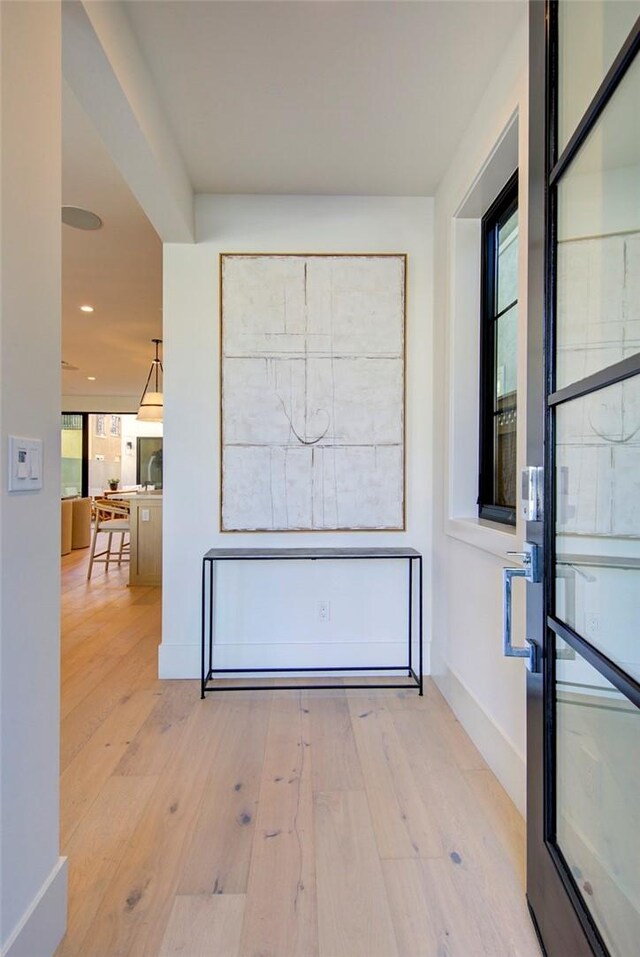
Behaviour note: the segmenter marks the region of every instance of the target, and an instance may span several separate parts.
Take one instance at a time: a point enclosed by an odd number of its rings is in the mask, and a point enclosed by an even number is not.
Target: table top
[[[316,548],[302,547],[298,548],[280,547],[262,548],[240,547],[238,548],[213,548],[207,551],[204,557],[204,561],[227,560],[271,560],[302,559],[316,560],[321,559],[398,559],[421,558],[421,553],[412,547],[324,547]]]

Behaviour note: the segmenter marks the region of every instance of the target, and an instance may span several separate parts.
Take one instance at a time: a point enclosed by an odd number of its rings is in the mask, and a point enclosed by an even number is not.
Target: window
[[[516,172],[482,219],[482,303],[480,349],[480,396],[479,517],[515,526],[516,500],[517,374],[518,254],[518,216],[517,197],[518,181]]]

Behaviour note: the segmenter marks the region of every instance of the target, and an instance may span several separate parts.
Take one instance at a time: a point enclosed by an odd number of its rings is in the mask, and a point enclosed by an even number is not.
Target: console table
[[[401,673],[407,677],[402,683],[364,683],[269,685],[268,690],[307,690],[319,687],[336,689],[415,688],[423,695],[423,617],[422,613],[423,585],[422,555],[414,548],[376,547],[348,548],[212,548],[204,556],[202,566],[201,694],[202,699],[208,691],[265,690],[265,685],[245,684],[217,685],[214,677],[256,674],[299,674],[372,671]],[[214,582],[214,569],[217,562],[242,561],[281,561],[364,560],[397,560],[407,563],[407,662],[401,666],[309,667],[220,669],[213,667],[215,591]],[[417,624],[414,606],[414,566],[417,566]],[[414,667],[414,647],[417,638],[418,672]]]

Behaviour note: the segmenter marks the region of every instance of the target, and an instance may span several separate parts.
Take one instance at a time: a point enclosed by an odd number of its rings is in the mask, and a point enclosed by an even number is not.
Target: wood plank
[[[433,772],[457,768],[456,755],[452,747],[454,742],[443,735],[442,727],[445,722],[435,713],[419,713],[413,710],[393,712],[393,720],[399,738],[410,751],[420,756],[421,762]]]
[[[309,716],[301,707],[300,693],[288,692],[285,698],[273,696],[247,891],[245,918],[240,951],[241,957],[257,957],[261,955],[286,955],[290,957],[317,957],[318,951],[312,797],[309,740]]]
[[[461,862],[445,858],[431,861],[387,861],[383,866],[400,953],[420,957],[523,957],[540,957],[540,951],[534,929],[528,915],[524,893],[512,882],[508,882],[506,871],[499,866],[482,869],[470,869]]]
[[[157,702],[152,712],[133,739],[116,768],[114,773],[118,775],[159,775],[181,742],[187,717],[199,703],[199,690],[194,681],[176,681],[158,681]]]
[[[245,895],[215,895],[177,896],[174,901],[166,931],[162,941],[158,957],[236,957],[238,953],[245,903]]]
[[[419,695],[417,690],[410,689],[389,691],[385,695],[385,705],[389,711],[417,711],[434,714],[440,714],[444,719],[456,720],[454,715],[435,683],[430,677],[425,676],[423,683],[423,697]]]
[[[479,870],[457,865],[452,868],[452,882],[456,898],[464,902],[475,933],[482,940],[487,956],[502,953],[507,957],[540,957],[540,948],[534,928],[529,915],[524,889],[514,877],[513,869],[504,860]]]
[[[155,697],[151,688],[132,692],[102,724],[87,744],[68,765],[61,777],[61,845],[65,846],[114,770],[135,735],[150,713],[155,703]]]
[[[383,873],[398,947],[399,955],[415,957],[450,957],[450,950],[440,946],[436,925],[433,919],[431,902],[425,899],[421,861],[415,860],[387,860],[383,862]],[[474,950],[465,957],[479,957]]]
[[[78,957],[82,941],[99,909],[108,886],[127,849],[132,835],[142,815],[157,780],[153,777],[132,779],[112,776],[105,784],[96,800],[64,850],[69,860],[69,869],[67,931],[56,953],[56,957]]]
[[[398,736],[391,716],[384,706],[384,697],[377,695],[349,695],[349,703],[357,748],[364,777],[365,786],[380,859],[442,856],[443,850],[440,835],[431,815],[425,806]]]
[[[147,805],[146,811],[132,837],[130,851],[119,867],[107,891],[102,905],[81,945],[82,957],[157,957],[165,931],[205,786],[219,745],[226,732],[226,724],[218,720],[218,703],[208,700],[198,703],[187,720],[182,746],[161,778]]]
[[[393,719],[401,744],[411,768],[425,806],[429,811],[437,828],[445,857],[454,854],[465,860],[466,865],[482,867],[504,860],[504,855],[497,837],[477,802],[461,770],[456,766],[452,755],[446,749],[427,719],[416,720],[416,714],[393,711]]]
[[[150,653],[157,646],[154,638],[143,638],[122,661],[116,663],[105,675],[98,691],[86,696],[62,721],[60,766],[63,773],[108,718],[124,704],[134,691],[156,689],[157,666]]]
[[[117,658],[128,652],[138,639],[147,634],[161,634],[161,610],[159,605],[145,608],[138,606],[133,600],[114,614],[100,614],[86,631],[81,640],[73,644],[65,640],[64,654],[61,666],[62,681],[64,683],[77,676],[98,657],[107,658]],[[63,619],[62,628],[66,627]]]
[[[493,829],[504,851],[505,857],[510,863],[518,877],[521,887],[525,888],[526,878],[526,833],[525,822],[506,792],[492,772],[488,770],[470,770],[464,772],[464,776],[475,798]]]
[[[418,714],[415,708],[403,709],[393,708],[393,701],[384,701],[388,711],[393,709],[396,726],[401,739],[411,739],[411,747],[419,748],[434,770],[443,767],[457,767],[464,770],[487,769],[486,763],[460,723],[455,717],[436,687],[430,682],[429,705]]]
[[[378,857],[366,796],[363,791],[339,791],[331,793],[320,793],[315,797],[319,957],[399,957],[380,861]]]
[[[61,715],[63,719],[101,684],[106,680],[106,676],[130,653],[144,640],[153,647],[157,646],[160,638],[161,630],[159,622],[142,618],[128,627],[121,624],[111,631],[107,622],[102,624],[98,631],[85,641],[82,646],[75,647],[70,655],[78,654],[70,668],[65,668],[61,683],[62,700],[61,705]],[[66,649],[63,648],[63,661],[67,655]],[[86,656],[79,653],[84,650],[86,644]]]
[[[70,599],[63,599],[61,610],[64,625],[65,641],[70,647],[90,633],[97,620],[107,613],[114,615],[132,604],[132,596],[127,590],[127,580],[123,565],[121,571],[113,570],[108,577],[105,573],[98,582],[93,578],[89,584],[85,578]]]
[[[506,950],[487,951],[478,929],[474,924],[470,914],[470,901],[460,896],[453,875],[454,868],[459,867],[449,858],[439,860],[426,861],[419,864],[423,889],[424,901],[428,908],[431,926],[437,942],[438,952],[446,953],[447,957],[468,957],[472,954],[476,957],[509,957]]]
[[[355,743],[347,699],[344,692],[311,692],[303,694],[303,707],[308,709],[310,716],[310,739],[312,750],[313,791],[362,790],[364,786],[357,749]]]
[[[487,765],[482,756],[458,720],[447,720],[440,713],[435,721],[444,742],[451,752],[456,766],[463,770],[487,770]]]
[[[255,830],[259,794],[265,754],[265,745],[271,701],[263,695],[239,700],[232,695],[221,700],[220,708],[227,716],[227,733],[217,755],[213,770],[207,783],[186,862],[178,887],[180,895],[218,894],[242,894],[246,892]]]

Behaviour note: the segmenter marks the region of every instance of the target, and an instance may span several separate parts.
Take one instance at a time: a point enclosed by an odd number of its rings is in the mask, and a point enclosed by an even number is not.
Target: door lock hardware
[[[521,517],[526,521],[537,521],[541,520],[543,512],[544,474],[543,467],[535,466],[522,469],[521,474]]]
[[[529,583],[537,583],[541,581],[540,553],[539,546],[525,541],[523,552],[508,552],[507,554],[519,557],[522,562],[522,567],[510,567],[503,569],[503,654],[508,657],[525,658],[528,670],[536,674],[540,670],[539,653],[539,647],[535,642],[525,639],[526,646],[513,646],[512,641],[512,584],[514,578],[522,578]]]

